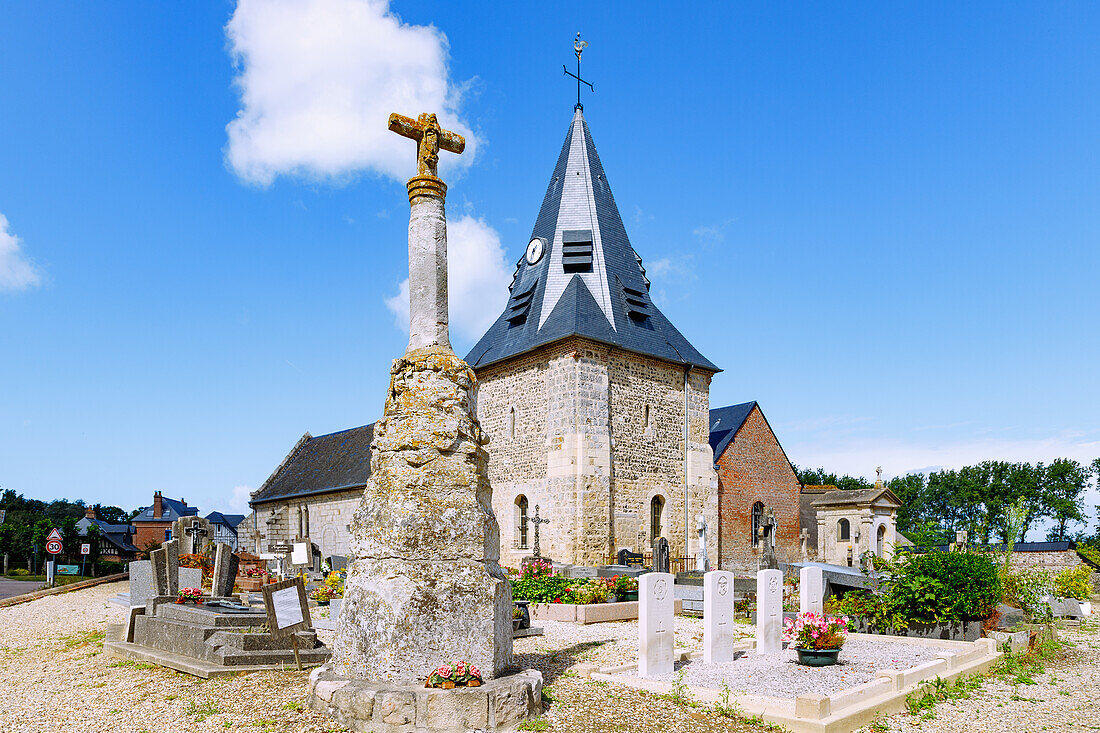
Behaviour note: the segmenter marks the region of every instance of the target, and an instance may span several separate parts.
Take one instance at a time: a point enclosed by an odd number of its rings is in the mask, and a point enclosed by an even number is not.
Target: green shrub
[[[100,559],[95,562],[96,575],[102,576],[120,573],[125,570],[125,566],[122,562]]]
[[[10,574],[14,576],[26,576],[30,574],[28,570],[24,568],[17,568],[12,570]]]
[[[513,582],[512,589],[513,600],[525,600],[537,603],[551,603],[555,602],[568,603],[575,603],[575,595],[571,587],[577,581],[563,576],[542,575],[534,577],[524,578]]]
[[[1054,583],[1055,595],[1063,597],[1081,600],[1088,600],[1092,595],[1091,578],[1091,568],[1087,565],[1080,565],[1075,567],[1063,569],[1056,577]]]
[[[1048,571],[1034,569],[1029,569],[1004,574],[1004,596],[1005,600],[1019,607],[1031,621],[1039,621],[1049,619],[1051,612],[1049,605],[1045,602],[1045,598],[1054,594],[1055,580]]]
[[[893,561],[884,564],[884,574],[876,597],[875,620],[878,625],[898,629],[908,628],[909,624],[987,618],[1001,599],[1003,591],[996,565],[989,556],[965,552],[932,552],[925,554],[902,554]]]
[[[1079,545],[1076,550],[1079,557],[1080,557],[1095,568],[1100,568],[1100,551],[1091,546]]]

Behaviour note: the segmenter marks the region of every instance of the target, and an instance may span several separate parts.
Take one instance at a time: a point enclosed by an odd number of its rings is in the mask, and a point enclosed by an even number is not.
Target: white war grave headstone
[[[818,615],[823,614],[823,603],[824,581],[822,569],[818,567],[803,567],[800,571],[799,598],[800,613],[811,612]]]
[[[675,623],[674,576],[668,573],[648,573],[639,577],[639,655],[638,670],[641,677],[651,677],[674,672],[674,639]]]
[[[757,571],[757,580],[756,650],[758,654],[776,654],[782,652],[782,640],[783,576],[782,571],[771,569]]]
[[[732,632],[734,617],[734,576],[732,572],[716,570],[708,572],[704,575],[703,623],[704,627],[703,646],[704,664],[733,661],[734,656],[734,636]]]

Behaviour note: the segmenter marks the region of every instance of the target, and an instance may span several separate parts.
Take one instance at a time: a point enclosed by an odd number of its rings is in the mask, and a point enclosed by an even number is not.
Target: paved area
[[[41,587],[42,583],[35,581],[23,581],[0,578],[0,599],[2,599],[35,591]]]

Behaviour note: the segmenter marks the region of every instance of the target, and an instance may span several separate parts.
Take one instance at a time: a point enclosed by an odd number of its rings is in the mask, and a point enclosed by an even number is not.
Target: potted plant
[[[620,602],[631,601],[638,601],[638,583],[637,578],[626,576],[615,576],[613,579],[613,590],[617,596]]]
[[[203,603],[203,594],[201,588],[181,588],[178,592],[178,596],[175,603],[179,604],[183,604],[190,602],[200,605]]]
[[[452,689],[459,685],[464,685],[470,687],[474,687],[482,685],[482,679],[479,669],[472,665],[467,665],[465,661],[455,661],[450,664],[444,664],[430,673],[424,687],[435,688]]]
[[[794,619],[785,619],[784,640],[793,645],[798,656],[799,664],[810,666],[827,666],[836,664],[838,655],[846,639],[847,631],[847,619],[815,614],[811,612],[801,613]]]
[[[319,606],[328,606],[331,598],[332,598],[332,589],[325,584],[314,589],[310,593],[310,597],[314,599]]]
[[[512,623],[513,631],[519,631],[523,617],[523,610],[518,606],[514,605],[512,609]]]

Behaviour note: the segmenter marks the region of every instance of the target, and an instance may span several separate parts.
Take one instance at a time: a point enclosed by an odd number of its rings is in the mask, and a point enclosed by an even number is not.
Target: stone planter
[[[618,594],[618,600],[621,602],[638,602],[638,591],[627,591]]]
[[[908,628],[903,630],[895,630],[887,628],[880,628],[866,618],[860,617],[849,617],[849,629],[856,633],[861,633],[931,639],[940,639],[958,641],[975,641],[982,638],[982,619],[968,619],[964,621],[947,621],[931,624],[910,624]]]
[[[813,649],[795,648],[798,658],[798,663],[802,665],[814,667],[819,667],[835,665],[837,660],[840,649],[825,649],[817,650]]]
[[[512,627],[514,632],[519,630],[521,626],[522,621],[522,617],[514,617],[512,620]]]

